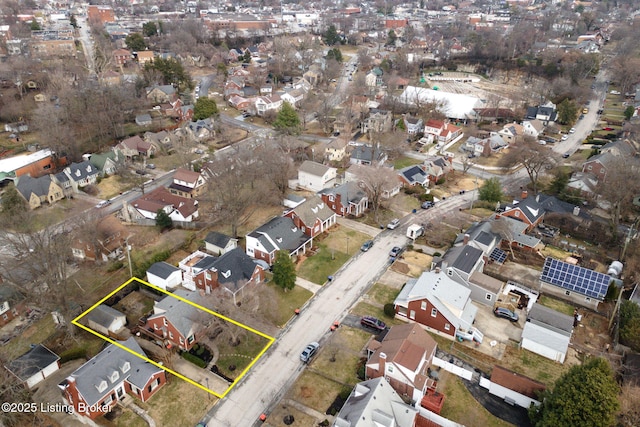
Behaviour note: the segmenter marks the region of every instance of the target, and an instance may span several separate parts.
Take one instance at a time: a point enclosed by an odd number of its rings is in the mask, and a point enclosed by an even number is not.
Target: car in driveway
[[[519,318],[518,314],[506,308],[500,307],[496,307],[493,312],[496,317],[504,318],[513,322],[518,322]]]
[[[319,343],[315,342],[310,342],[312,343],[308,344],[302,352],[300,356],[300,360],[305,363],[308,363],[311,359],[316,353],[319,347]]]
[[[369,241],[365,241],[361,247],[361,251],[363,252],[367,252],[373,245],[375,243],[371,240],[367,240]]]
[[[395,258],[399,256],[402,252],[403,250],[402,248],[398,246],[394,246],[391,250],[389,254],[389,255],[391,258]]]
[[[571,153],[569,152],[565,152],[562,156],[562,158],[566,159],[570,157]]]
[[[429,209],[434,206],[434,202],[430,201],[426,201],[422,203],[421,206],[422,209]]]
[[[379,331],[382,331],[386,329],[386,324],[382,321],[374,317],[370,316],[363,316],[360,322],[362,326]]]
[[[391,229],[392,230],[398,227],[400,220],[396,218],[392,220],[387,224],[387,229]]]

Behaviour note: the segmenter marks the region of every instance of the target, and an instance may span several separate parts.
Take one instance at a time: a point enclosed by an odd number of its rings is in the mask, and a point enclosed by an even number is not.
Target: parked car
[[[575,133],[576,129],[575,128],[572,128],[569,130],[569,134],[571,134]]]
[[[568,135],[564,135],[561,137],[561,141],[566,141],[569,137]]]
[[[562,158],[566,159],[570,157],[571,153],[567,152],[565,152],[562,156]]]
[[[374,242],[371,240],[367,240],[369,241],[365,241],[361,247],[361,251],[366,252],[372,247]]]
[[[604,131],[612,131],[615,129],[611,127],[605,127],[601,129]]]
[[[361,319],[361,324],[362,326],[377,330],[378,331],[382,331],[386,329],[386,324],[382,321],[374,317],[370,316],[363,316]]]
[[[98,208],[101,208],[110,204],[112,202],[109,200],[104,200],[100,202],[94,207]]]
[[[135,172],[136,174],[141,175],[145,175],[148,173],[145,170],[141,169],[136,169]]]
[[[387,229],[391,229],[392,230],[398,227],[400,220],[396,218],[395,218],[387,224]]]
[[[389,255],[391,258],[395,258],[399,256],[402,252],[403,250],[401,247],[395,246],[391,249]]]
[[[155,164],[151,163],[150,163],[146,165],[146,168],[151,169],[156,169],[156,168]]]
[[[426,201],[422,203],[421,206],[422,209],[428,209],[434,206],[434,202],[430,201]]]
[[[319,347],[319,343],[315,342],[311,342],[313,343],[308,344],[303,351],[300,356],[300,360],[305,363],[308,363],[313,356],[314,356],[317,351]]]
[[[513,322],[518,322],[519,318],[518,314],[511,311],[511,310],[501,307],[499,307],[494,310],[494,316],[499,317],[507,319]]]

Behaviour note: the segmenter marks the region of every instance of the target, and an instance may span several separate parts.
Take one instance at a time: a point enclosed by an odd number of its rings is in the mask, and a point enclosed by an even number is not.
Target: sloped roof
[[[10,362],[6,366],[7,369],[22,381],[25,382],[31,377],[53,363],[54,363],[60,359],[60,357],[44,346],[40,344],[38,344],[16,359]]]
[[[79,163],[73,163],[67,167],[69,178],[75,181],[79,181],[99,173],[98,169],[88,161],[84,161]]]
[[[398,171],[399,175],[403,176],[406,181],[411,185],[415,184],[419,184],[423,185],[428,182],[428,175],[420,166],[416,165],[412,165],[404,168]]]
[[[218,247],[223,248],[232,240],[237,240],[232,237],[215,231],[212,231],[207,234],[204,240],[205,242]]]
[[[134,208],[155,213],[160,209],[170,206],[179,211],[183,217],[187,217],[196,212],[198,208],[195,200],[178,196],[171,193],[164,187],[158,187],[158,188],[149,193],[145,194],[131,202],[131,204]]]
[[[146,153],[152,146],[152,144],[144,140],[140,136],[136,135],[126,139],[120,142],[117,146],[125,147],[131,150],[137,150],[135,151]]]
[[[152,274],[163,279],[167,279],[173,273],[180,270],[179,268],[165,262],[156,262],[148,268],[147,272]]]
[[[100,170],[104,170],[104,167],[107,160],[110,159],[115,162],[117,161],[117,153],[113,151],[107,151],[109,152],[92,154],[89,160],[91,164],[93,164],[96,168]]]
[[[137,387],[142,388],[152,376],[162,370],[114,344],[110,345],[75,371],[70,376],[75,380],[77,390],[89,405],[95,405],[105,396],[111,393],[120,382],[123,377]],[[146,357],[146,355],[132,336],[125,341],[120,343],[135,353]],[[101,393],[97,387],[102,381],[106,381],[106,388]],[[118,371],[118,380],[111,382],[109,376]],[[125,369],[128,362],[129,370]]]
[[[330,169],[336,169],[319,163],[307,160],[300,165],[299,170],[306,173],[317,176],[324,176]]]
[[[237,247],[232,250],[227,252],[216,259],[212,266],[218,273],[218,282],[231,291],[235,291],[244,286],[250,280],[256,269],[257,265],[252,258],[247,255],[241,248]]]
[[[116,319],[121,317],[125,317],[125,315],[119,311],[115,309],[104,304],[100,304],[89,312],[86,316],[87,320],[91,320],[93,322],[106,328],[109,328]]]
[[[48,194],[52,179],[50,175],[45,175],[41,177],[37,178],[33,178],[28,175],[19,176],[16,188],[25,199],[28,201],[32,193],[39,197],[45,196]]]
[[[355,386],[349,397],[336,417],[334,427],[370,427],[374,426],[387,427],[413,427],[417,416],[418,410],[406,404],[383,377],[380,377],[359,383]]]
[[[549,328],[557,332],[570,336],[573,330],[574,319],[573,317],[544,306],[535,302],[527,317],[527,321]]]
[[[377,147],[374,147],[370,145],[358,145],[351,153],[351,158],[363,161],[370,162],[376,162],[382,160],[384,157],[385,153]]]
[[[546,386],[542,383],[525,376],[509,370],[497,365],[492,369],[491,380],[492,383],[497,384],[521,394],[534,399],[539,399],[539,393],[540,393],[546,390]]]
[[[187,337],[197,320],[200,310],[197,308],[173,296],[174,295],[197,304],[199,300],[199,295],[195,292],[188,291],[180,288],[171,295],[167,295],[160,301],[155,303],[154,308],[154,314],[148,317],[148,320],[165,317],[184,337]]]
[[[366,192],[358,186],[356,182],[352,181],[348,181],[343,184],[333,188],[329,188],[321,190],[318,194],[327,194],[340,195],[343,204],[350,203],[359,203],[362,199],[367,198]]]
[[[393,362],[410,370],[415,372],[422,360],[423,356],[429,357],[437,348],[437,344],[433,338],[418,324],[413,323],[411,324],[398,325],[390,328],[381,343],[377,345],[376,351],[370,360],[377,361],[381,352],[387,356],[387,361]]]
[[[194,184],[197,182],[201,175],[197,172],[187,170],[183,168],[177,168],[175,172],[173,177],[174,181],[177,180],[183,181]]]
[[[277,250],[286,250],[290,252],[294,251],[300,247],[310,239],[300,228],[296,227],[291,218],[285,217],[275,217],[248,235],[258,239],[265,248],[270,252]]]
[[[292,210],[302,221],[306,226],[310,226],[314,224],[317,219],[323,222],[336,215],[324,202],[321,198],[316,195],[313,195]]]
[[[449,265],[454,268],[466,273],[471,273],[478,260],[482,258],[483,254],[483,251],[469,245],[463,245],[465,246],[453,247],[444,255],[444,259],[451,261]]]

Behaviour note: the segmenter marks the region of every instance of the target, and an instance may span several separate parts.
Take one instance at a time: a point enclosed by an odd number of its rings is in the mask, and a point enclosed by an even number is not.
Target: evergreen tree
[[[287,251],[281,250],[276,253],[276,258],[273,265],[273,279],[275,284],[285,290],[285,291],[293,289],[295,286],[296,276],[295,267]]]
[[[340,42],[340,37],[337,32],[335,25],[330,25],[326,32],[325,31],[324,38],[325,44],[329,46],[332,46]]]
[[[532,407],[529,414],[534,427],[552,427],[565,426],[596,427],[611,426],[615,424],[615,415],[619,409],[620,405],[618,400],[619,388],[609,363],[603,358],[594,358],[581,365],[574,366],[555,382],[553,391],[545,391],[539,400],[543,403],[538,407]]]
[[[178,87],[182,90],[189,90],[193,89],[193,83],[190,76],[181,63],[176,58],[167,58],[157,57],[151,62],[147,62],[145,65],[145,70],[155,70],[161,73],[164,84],[172,84]]]
[[[134,51],[140,51],[145,50],[147,46],[143,36],[139,33],[130,33],[125,39],[125,43],[128,49]]]
[[[287,102],[283,102],[282,106],[273,124],[274,128],[284,133],[289,134],[298,134],[300,131],[300,119],[296,111],[293,106]]]
[[[575,102],[566,98],[558,105],[558,122],[564,124],[569,124],[574,122],[578,116],[578,108]]]
[[[70,15],[69,22],[71,26],[75,29],[79,28],[78,27],[77,20],[75,16],[76,15],[72,15],[74,14]]]
[[[158,33],[158,27],[155,22],[151,21],[144,23],[142,28],[143,32],[143,34],[147,37],[152,37],[157,35]]]
[[[195,102],[194,109],[194,121],[208,118],[214,116],[218,114],[217,104],[216,104],[215,100],[209,98],[201,97]]]
[[[169,215],[164,211],[164,210],[160,209],[157,211],[156,220],[156,225],[160,230],[169,229],[173,227],[173,221]]]
[[[482,200],[490,202],[500,202],[503,196],[501,184],[498,178],[490,178],[484,182],[482,186],[479,190],[479,200]]]
[[[2,196],[1,201],[2,215],[8,218],[11,217],[15,217],[27,210],[27,203],[24,198],[20,195],[15,186],[9,186],[7,188]]]

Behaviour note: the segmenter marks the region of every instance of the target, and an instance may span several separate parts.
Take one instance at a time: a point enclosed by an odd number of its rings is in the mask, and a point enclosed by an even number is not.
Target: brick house
[[[153,313],[144,320],[144,326],[147,332],[163,341],[163,345],[167,348],[178,348],[185,351],[190,350],[196,343],[197,338],[196,333],[199,328],[199,324],[198,320],[199,310],[195,307],[171,295],[169,295],[154,304]],[[181,289],[179,289],[173,294],[186,300],[197,303],[199,297],[196,293]]]
[[[413,279],[408,281],[394,302],[396,318],[412,323],[418,323],[428,330],[450,339],[454,339],[457,336],[482,342],[483,334],[472,326],[478,309],[471,301],[469,288],[454,281],[443,272],[438,269],[434,271],[425,272],[417,279]]]
[[[297,227],[291,218],[287,217],[275,217],[252,232],[246,235],[246,253],[251,257],[262,260],[271,265],[275,261],[276,253],[280,250],[285,250],[292,256],[304,253],[313,246],[313,237],[306,234],[301,228]]]
[[[23,295],[8,285],[2,283],[2,279],[0,276],[0,328],[24,313],[26,307],[24,303],[25,299],[24,295]]]
[[[187,170],[179,167],[175,172],[171,183],[168,188],[171,193],[186,198],[195,198],[202,194],[206,189],[206,181],[203,175],[197,172]]]
[[[616,166],[616,165],[620,158],[623,158],[638,164],[637,159],[634,157],[636,153],[635,149],[628,140],[621,140],[606,144],[601,149],[599,154],[591,157],[583,163],[582,172],[585,173],[589,173],[596,177],[597,181],[600,182],[604,181],[606,178],[607,171]]]
[[[368,197],[363,189],[358,186],[357,182],[350,181],[336,187],[321,190],[318,194],[331,210],[338,215],[343,217],[350,216],[358,217],[363,215],[368,208]]]
[[[337,216],[335,212],[331,210],[321,198],[316,195],[310,197],[301,204],[285,213],[284,216],[291,218],[296,226],[302,229],[309,236],[313,237],[327,230],[335,224],[337,220]]]
[[[131,52],[129,50],[125,49],[115,49],[112,54],[114,59],[115,64],[118,66],[123,66],[127,64],[132,58]]]
[[[127,393],[146,403],[166,382],[165,371],[137,356],[115,345],[111,344],[97,355],[76,370],[59,385],[62,391],[65,403],[73,406],[77,416],[84,416],[93,420],[108,413]],[[137,355],[146,356],[133,337],[120,343]]]
[[[366,379],[375,378],[384,376],[396,392],[402,396],[406,396],[414,401],[420,401],[426,392],[430,382],[428,375],[428,371],[437,348],[437,342],[422,328],[416,324],[406,324],[392,327],[381,341],[372,340],[367,348],[368,360],[366,364]]]

